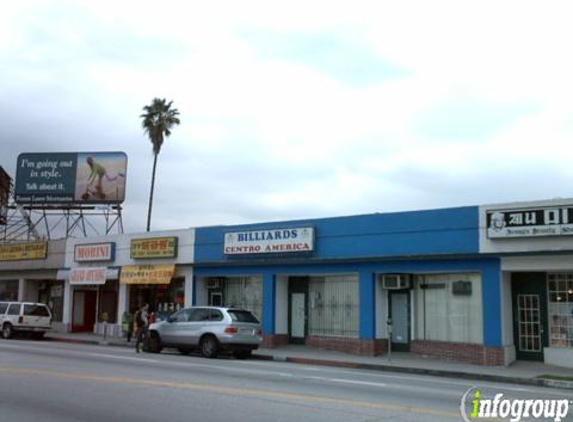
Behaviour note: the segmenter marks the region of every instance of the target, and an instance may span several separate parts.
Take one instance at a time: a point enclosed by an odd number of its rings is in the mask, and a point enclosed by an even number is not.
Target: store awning
[[[169,284],[175,272],[175,264],[158,264],[154,265],[133,265],[121,267],[120,283],[125,284]]]
[[[70,285],[94,285],[105,284],[106,280],[118,279],[119,273],[119,268],[115,267],[110,268],[108,267],[77,267],[69,269],[61,269],[57,271],[57,280],[70,280]]]

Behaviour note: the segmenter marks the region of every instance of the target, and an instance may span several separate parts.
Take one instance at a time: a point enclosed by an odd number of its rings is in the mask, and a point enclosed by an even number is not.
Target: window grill
[[[334,336],[343,337],[358,337],[359,310],[358,277],[353,275],[336,276],[311,277],[309,283],[309,314],[308,329],[310,335]]]

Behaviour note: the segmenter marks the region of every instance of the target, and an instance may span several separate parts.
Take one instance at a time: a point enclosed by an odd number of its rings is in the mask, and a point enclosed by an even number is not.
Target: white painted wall
[[[115,261],[111,262],[102,263],[102,265],[113,266],[157,264],[161,263],[166,264],[192,264],[194,259],[194,251],[195,229],[186,229],[184,230],[175,230],[167,231],[147,232],[131,234],[111,235],[86,238],[73,238],[69,240],[66,246],[65,259],[65,266],[69,268],[85,266],[95,266],[99,264],[95,263],[78,263],[74,262],[74,251],[75,245],[114,242],[116,245],[116,256]],[[130,245],[132,239],[160,237],[170,237],[174,236],[178,238],[178,252],[176,258],[144,259],[131,259],[130,254]]]
[[[275,321],[275,334],[288,334],[288,276],[280,275],[282,276],[276,276],[276,298]]]
[[[511,274],[508,272],[503,272],[501,281],[502,297],[501,303],[502,307],[502,340],[504,346],[513,345],[514,341],[513,334],[513,306],[512,301],[511,278]]]
[[[544,362],[547,364],[569,368],[573,368],[572,349],[570,348],[550,348],[544,348]]]
[[[501,263],[502,271],[509,272],[544,271],[550,272],[553,271],[573,271],[573,255],[569,254],[560,254],[558,255],[538,255],[506,257],[502,258]],[[573,239],[571,239],[571,243],[570,248],[573,247]]]
[[[511,273],[507,272],[502,272],[501,287],[501,304],[502,308],[501,312],[502,320],[502,342],[504,349],[504,362],[506,366],[510,364],[516,360],[516,348],[514,344],[513,308],[511,282]]]

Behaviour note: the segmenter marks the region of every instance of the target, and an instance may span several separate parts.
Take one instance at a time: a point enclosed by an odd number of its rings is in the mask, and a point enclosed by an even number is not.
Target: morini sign
[[[298,253],[303,252],[310,252],[314,250],[314,228],[310,227],[303,227],[301,228],[294,228],[248,231],[226,233],[224,243],[224,254],[229,255],[254,254]]]

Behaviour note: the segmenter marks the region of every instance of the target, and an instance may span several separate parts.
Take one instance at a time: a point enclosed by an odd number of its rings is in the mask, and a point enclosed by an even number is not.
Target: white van
[[[16,333],[29,333],[35,338],[39,339],[43,338],[45,332],[51,330],[51,324],[52,316],[50,311],[46,304],[29,302],[0,302],[0,321],[3,339],[9,339]]]

